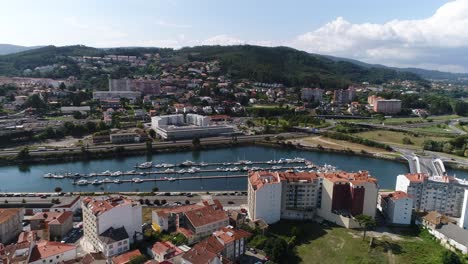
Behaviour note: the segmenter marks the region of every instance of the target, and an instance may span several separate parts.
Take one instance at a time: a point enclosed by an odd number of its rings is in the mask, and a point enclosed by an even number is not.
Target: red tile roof
[[[142,255],[140,251],[137,248],[136,250],[130,251],[120,255],[112,258],[112,263],[115,264],[125,264],[129,263],[132,259]]]
[[[83,204],[93,212],[93,214],[98,215],[106,212],[109,211],[115,207],[117,207],[123,205],[129,205],[134,203],[133,201],[122,196],[118,196],[120,197],[109,197],[108,199],[102,200],[97,200],[90,197],[87,197],[83,199]]]
[[[20,213],[20,209],[14,208],[10,208],[12,209],[0,209],[0,224],[4,223],[8,221]]]
[[[402,191],[397,191],[393,192],[380,195],[383,196],[381,197],[388,199],[397,200],[407,198],[412,198],[411,196],[406,193]]]
[[[319,173],[319,177],[320,176],[329,180],[336,183],[337,182],[348,182],[353,184],[356,185],[364,183],[377,183],[377,179],[370,176],[368,172],[366,171],[362,171],[355,173],[343,172],[323,173]]]
[[[76,246],[69,244],[63,244],[59,242],[45,241],[39,241],[33,249],[31,253],[30,262],[34,262],[39,260],[48,258],[52,256],[59,255],[69,251],[76,251]]]
[[[429,178],[430,177],[426,174],[422,173],[416,173],[414,174],[407,174],[405,175],[409,181],[414,183],[417,182],[421,182],[421,183],[425,180]]]
[[[280,179],[278,173],[274,172],[266,171],[251,171],[249,174],[249,181],[255,191],[261,188],[266,185],[273,184],[278,184],[280,183]]]
[[[198,227],[217,222],[225,220],[225,222],[229,220],[228,216],[226,212],[222,210],[216,210],[209,206],[206,206],[201,208],[189,211],[185,213],[185,215],[190,222],[191,222],[194,227]]]
[[[182,258],[187,261],[193,264],[205,264],[210,262],[217,257],[218,253],[222,252],[224,246],[214,237],[208,237],[197,244],[184,254]]]
[[[252,235],[248,232],[241,229],[235,229],[227,227],[224,227],[219,230],[213,233],[214,236],[219,238],[220,239],[226,244],[236,240],[239,240],[243,238],[247,238],[251,236]]]
[[[193,204],[191,205],[186,205],[170,208],[158,209],[154,210],[158,216],[165,217],[170,214],[175,214],[184,213],[192,210],[197,209],[204,207],[203,205]]]
[[[64,211],[66,212],[45,212],[37,213],[29,219],[32,220],[43,220],[49,224],[50,225],[57,225],[65,223],[65,221],[72,218],[73,217],[73,213],[69,211]]]

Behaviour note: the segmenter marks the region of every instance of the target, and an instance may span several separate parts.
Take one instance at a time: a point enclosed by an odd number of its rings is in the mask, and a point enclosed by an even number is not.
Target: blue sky
[[[456,54],[463,53],[468,45],[468,0],[412,0],[358,0],[348,1],[342,0],[254,1],[240,0],[234,1],[208,0],[45,0],[0,0],[0,43],[23,45],[64,45],[81,44],[98,47],[133,46],[162,46],[175,48],[205,44],[253,44],[269,46],[285,45],[311,52],[352,58],[368,62],[399,66],[412,66],[453,71],[468,71],[468,62]]]

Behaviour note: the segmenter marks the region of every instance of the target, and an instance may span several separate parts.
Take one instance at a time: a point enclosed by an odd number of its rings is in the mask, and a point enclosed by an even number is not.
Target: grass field
[[[395,118],[389,118],[385,119],[384,123],[387,125],[402,125],[410,123],[430,123],[427,121],[432,120],[436,121],[445,120],[449,120],[459,118],[459,116],[455,115],[444,115],[440,116],[431,116],[429,117],[425,120],[419,117],[415,117]],[[365,122],[370,123],[382,123],[378,120],[376,119],[345,119],[336,121],[343,121],[353,123]]]
[[[426,126],[428,127],[415,128],[414,131],[417,132],[422,132],[438,134],[453,135],[457,135],[453,131],[448,128],[444,126]]]
[[[386,155],[390,155],[394,153],[387,151],[383,149],[371,147],[346,141],[333,139],[325,137],[319,136],[310,136],[312,137],[307,137],[301,140],[301,143],[305,145],[310,145],[315,146],[319,145],[325,148],[333,149],[338,150],[346,150],[350,149],[355,152],[359,152],[364,151],[372,153],[378,153]]]
[[[286,222],[282,222],[271,227],[270,231],[279,237],[288,238],[290,231],[293,226],[300,229],[302,235],[299,241],[299,245],[295,247],[296,259],[290,259],[288,263],[329,263],[333,264],[344,263],[421,263],[441,263],[441,258],[442,252],[446,250],[425,231],[420,233],[412,230],[406,235],[398,236],[398,240],[386,236],[375,238],[371,247],[369,238],[363,241],[361,232],[340,227],[330,227],[314,223]]]
[[[374,131],[369,131],[357,133],[356,135],[364,138],[372,140],[391,145],[399,145],[403,146],[408,147],[414,146],[419,148],[423,146],[423,142],[426,140],[444,141],[448,141],[450,138],[445,137],[441,136],[442,137],[428,136],[420,135],[416,137],[408,133],[392,131],[380,130],[372,130]],[[413,145],[406,145],[402,142],[405,137],[410,139]]]

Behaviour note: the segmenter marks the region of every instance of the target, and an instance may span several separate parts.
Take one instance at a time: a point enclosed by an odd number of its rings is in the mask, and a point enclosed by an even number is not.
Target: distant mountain
[[[39,48],[40,46],[27,47],[23,46],[14,45],[8,44],[0,44],[0,55],[4,55],[9,54],[16,53],[33,49]]]
[[[360,83],[365,81],[378,84],[397,79],[419,81],[424,84],[426,81],[418,75],[410,72],[398,71],[391,68],[364,66],[359,63],[343,60],[334,60],[325,56],[313,54],[287,47],[266,47],[246,45],[238,46],[203,46],[179,49],[176,53],[180,56],[184,55],[190,60],[199,60],[203,61],[216,59],[221,61],[222,70],[234,78],[243,79],[243,78],[263,82],[276,82],[294,86],[307,86],[312,85],[330,88],[339,88],[346,87],[353,83]]]
[[[377,84],[387,82],[391,80],[413,80],[426,84],[425,80],[415,73],[397,70],[381,66],[377,67],[364,65],[360,62],[337,60],[324,56],[305,52],[286,47],[264,47],[247,45],[229,46],[203,46],[184,48],[178,50],[153,48],[122,48],[100,49],[79,45],[62,47],[48,46],[18,53],[0,56],[0,75],[21,75],[25,69],[32,69],[36,67],[58,63],[71,66],[67,70],[48,77],[67,77],[68,75],[81,76],[81,71],[74,61],[70,60],[67,56],[103,56],[109,54],[142,56],[146,53],[153,52],[158,52],[165,61],[177,63],[192,61],[199,61],[220,60],[222,73],[234,79],[247,79],[260,82],[275,83],[282,83],[289,86],[318,86],[331,89],[336,88],[343,88],[354,83],[360,83],[366,81]]]
[[[379,64],[371,64],[352,59],[330,56],[325,56],[335,61],[345,61],[353,63],[364,67],[371,68],[383,68],[392,69],[403,72],[409,72],[414,73],[425,79],[439,80],[460,81],[466,81],[468,78],[468,73],[458,73],[444,72],[435,70],[431,70],[409,67],[411,68],[403,68],[391,67]]]

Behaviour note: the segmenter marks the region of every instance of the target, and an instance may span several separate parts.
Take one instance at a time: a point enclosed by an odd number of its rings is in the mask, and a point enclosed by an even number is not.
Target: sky
[[[0,0],[0,43],[29,46],[42,45],[54,45],[59,46],[80,44],[96,47],[143,46],[179,48],[184,46],[249,44],[268,46],[287,46],[313,53],[337,56],[360,60],[365,62],[400,67],[415,67],[455,72],[468,72],[468,0],[313,0],[291,0],[287,1],[263,0],[70,0]]]

